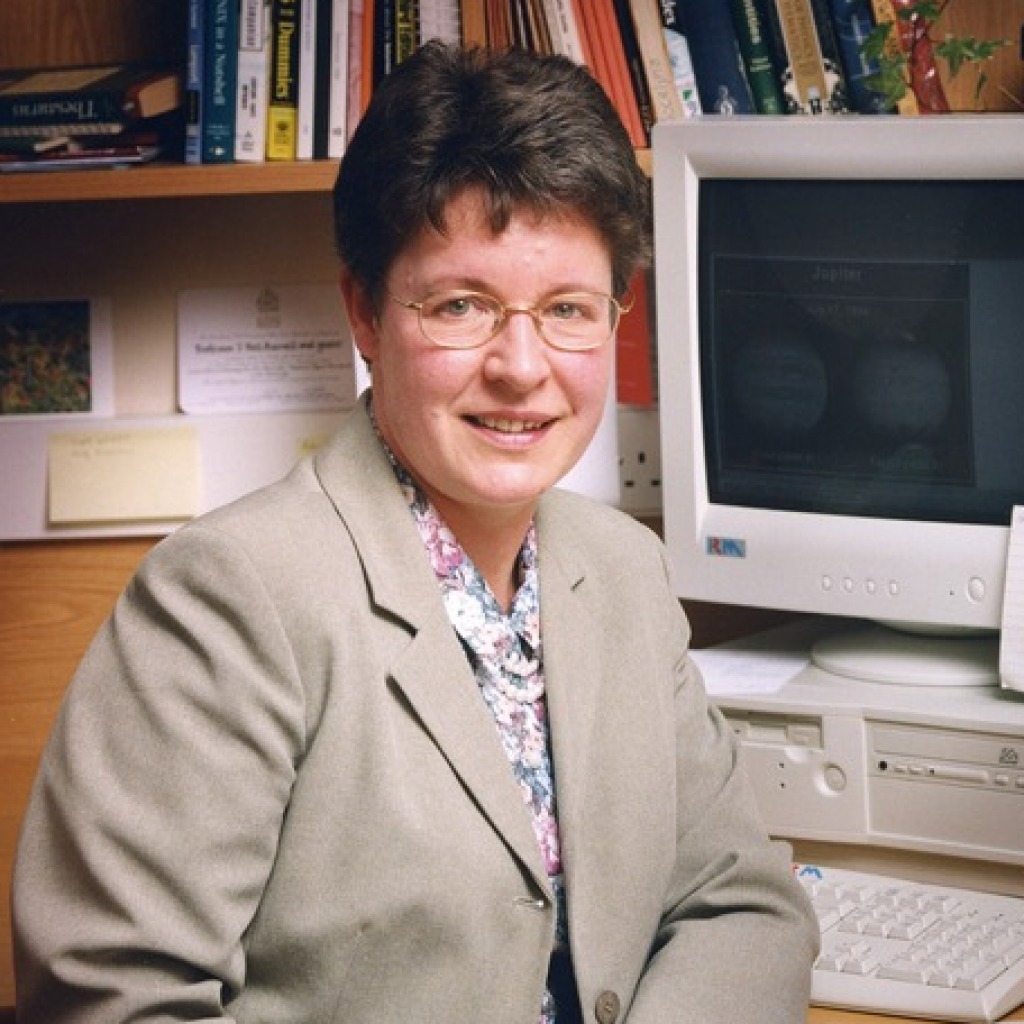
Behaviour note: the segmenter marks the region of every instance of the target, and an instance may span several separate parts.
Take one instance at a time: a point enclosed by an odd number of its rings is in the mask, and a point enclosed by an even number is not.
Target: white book
[[[340,159],[345,151],[348,134],[348,88],[350,5],[349,0],[331,0],[331,34],[328,103],[328,139],[327,158]]]
[[[269,72],[271,8],[270,0],[239,0],[240,6],[236,122],[234,154],[235,160],[241,162],[263,162],[266,157],[267,104]]]
[[[418,41],[421,45],[428,40],[435,38],[458,44],[461,40],[461,28],[459,0],[420,0],[419,11],[419,34]]]
[[[561,53],[582,65],[586,65],[586,58],[581,36],[581,30],[577,23],[572,0],[545,0],[544,10],[553,44],[558,40],[557,52]]]
[[[313,159],[315,122],[316,48],[317,0],[299,0],[300,19],[299,24],[299,59],[296,160],[308,160]]]

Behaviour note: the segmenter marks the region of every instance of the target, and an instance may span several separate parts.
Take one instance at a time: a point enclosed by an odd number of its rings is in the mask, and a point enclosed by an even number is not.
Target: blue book
[[[203,0],[188,0],[187,21],[185,96],[184,159],[186,164],[198,164],[202,162],[202,103],[203,81],[203,47],[205,26],[203,14]]]
[[[729,0],[662,0],[660,7],[671,7],[677,23],[681,25],[688,44],[703,114],[746,114],[756,112],[745,71]]]
[[[889,113],[883,94],[867,86],[866,79],[878,72],[878,64],[867,60],[862,51],[862,44],[875,26],[869,0],[830,0],[832,18],[846,81],[847,91],[851,109],[860,113]]]
[[[239,35],[239,0],[206,0],[206,5],[202,69],[201,138],[201,163],[233,162],[234,156],[237,93],[237,62]]]

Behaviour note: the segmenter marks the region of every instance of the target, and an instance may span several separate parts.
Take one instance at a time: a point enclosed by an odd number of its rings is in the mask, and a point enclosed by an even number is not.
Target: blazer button
[[[596,1000],[595,1009],[598,1024],[614,1024],[619,1015],[621,1007],[619,998],[615,992],[606,989],[600,993]]]

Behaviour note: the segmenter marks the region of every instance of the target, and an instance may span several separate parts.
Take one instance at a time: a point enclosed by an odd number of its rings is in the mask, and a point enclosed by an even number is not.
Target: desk
[[[816,1007],[812,1007],[808,1012],[807,1024],[936,1024],[919,1018],[893,1017]],[[1024,1006],[1002,1019],[1005,1024],[1010,1024],[1017,1021],[1024,1022]]]

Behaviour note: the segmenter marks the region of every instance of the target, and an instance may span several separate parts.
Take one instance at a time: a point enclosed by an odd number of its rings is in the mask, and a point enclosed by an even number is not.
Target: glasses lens
[[[618,307],[610,296],[596,293],[574,293],[551,297],[539,311],[544,333],[551,343],[566,348],[583,348],[596,347],[608,340],[617,325]]]
[[[433,342],[444,347],[472,347],[485,343],[492,335],[502,315],[501,305],[491,297],[477,293],[461,292],[447,292],[427,297],[420,307],[420,317],[423,333]]]

